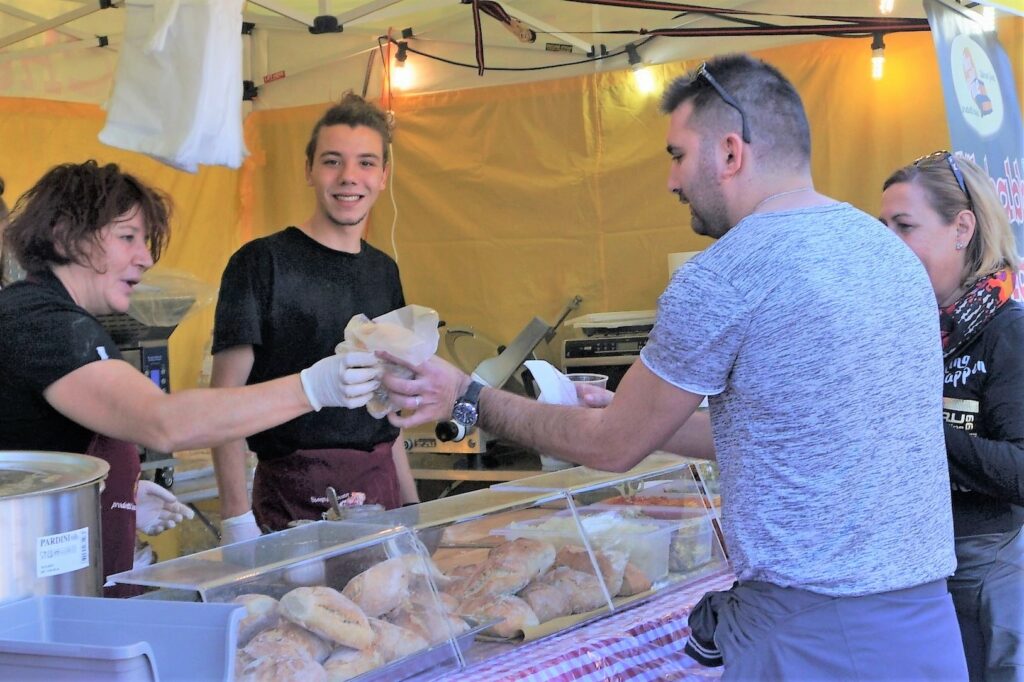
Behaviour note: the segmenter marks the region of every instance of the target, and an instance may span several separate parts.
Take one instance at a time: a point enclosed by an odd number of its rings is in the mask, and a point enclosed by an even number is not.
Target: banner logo
[[[1005,109],[997,72],[984,49],[968,35],[961,34],[952,39],[950,47],[950,60],[954,90],[963,120],[969,125],[982,137],[989,137],[997,133],[1002,125]]]

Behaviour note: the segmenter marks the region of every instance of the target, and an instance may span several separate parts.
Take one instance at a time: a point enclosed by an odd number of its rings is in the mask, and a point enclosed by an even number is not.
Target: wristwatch
[[[466,391],[461,397],[456,400],[452,412],[452,419],[467,430],[475,425],[479,417],[479,412],[478,403],[483,384],[474,380],[470,384]]]

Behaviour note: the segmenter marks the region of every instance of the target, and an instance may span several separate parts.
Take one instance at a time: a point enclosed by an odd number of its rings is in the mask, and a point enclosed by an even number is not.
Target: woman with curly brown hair
[[[100,456],[111,465],[102,500],[104,575],[131,569],[137,517],[140,529],[161,530],[188,512],[167,492],[145,481],[140,487],[137,444],[163,452],[212,446],[272,427],[323,406],[361,407],[346,396],[347,381],[362,384],[376,379],[347,369],[345,356],[328,356],[299,373],[239,388],[185,390],[169,395],[121,358],[118,348],[95,316],[127,312],[132,291],[163,251],[169,238],[170,199],[116,166],[89,161],[52,167],[16,204],[3,241],[28,273],[26,279],[0,290],[0,449],[65,451]]]

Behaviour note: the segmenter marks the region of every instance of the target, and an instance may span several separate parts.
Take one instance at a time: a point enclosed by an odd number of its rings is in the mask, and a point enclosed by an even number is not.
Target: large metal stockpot
[[[35,595],[55,594],[99,597],[101,593],[103,576],[100,525],[101,512],[100,497],[102,484],[109,471],[109,465],[101,459],[84,455],[50,452],[24,451],[0,451],[0,603]]]

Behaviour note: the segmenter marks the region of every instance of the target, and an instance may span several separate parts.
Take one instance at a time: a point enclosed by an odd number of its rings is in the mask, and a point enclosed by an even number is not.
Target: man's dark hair
[[[811,147],[809,126],[801,98],[791,83],[773,66],[744,54],[733,54],[712,59],[704,64],[707,71],[727,93],[731,95],[743,109],[750,130],[751,146],[761,151],[761,156],[780,165],[798,164],[803,168],[809,164]],[[662,113],[669,114],[689,100],[694,110],[691,121],[695,126],[712,131],[741,130],[741,117],[739,112],[725,101],[707,79],[695,71],[672,82],[663,94],[661,105]]]
[[[158,260],[169,238],[170,199],[165,194],[148,186],[132,175],[122,172],[116,164],[99,165],[94,159],[80,164],[62,164],[50,169],[35,185],[19,198],[14,207],[10,224],[4,234],[5,243],[25,270],[30,273],[43,272],[53,265],[64,265],[72,262],[89,266],[86,245],[88,241],[99,244],[101,230],[135,208],[141,212],[146,230],[146,241],[154,261]]]
[[[312,167],[319,132],[324,126],[345,125],[351,127],[364,126],[379,132],[383,142],[383,164],[387,165],[389,158],[389,147],[392,140],[392,122],[390,116],[379,107],[353,92],[349,91],[344,94],[339,102],[328,109],[316,123],[306,147],[306,159],[307,169]]]

